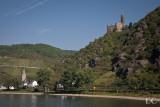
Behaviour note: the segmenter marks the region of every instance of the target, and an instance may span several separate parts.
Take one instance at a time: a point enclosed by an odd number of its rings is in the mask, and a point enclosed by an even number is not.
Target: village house
[[[22,80],[23,86],[34,87],[38,86],[38,85],[37,81],[33,80],[31,81],[27,81],[25,69],[24,68],[22,75]]]

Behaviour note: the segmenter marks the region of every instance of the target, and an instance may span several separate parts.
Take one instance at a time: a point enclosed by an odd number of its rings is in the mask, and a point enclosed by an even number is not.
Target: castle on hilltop
[[[107,24],[107,34],[109,34],[113,32],[118,32],[122,31],[122,28],[125,27],[125,18],[123,14],[121,16],[121,22],[116,22],[116,25],[114,25],[108,26]]]

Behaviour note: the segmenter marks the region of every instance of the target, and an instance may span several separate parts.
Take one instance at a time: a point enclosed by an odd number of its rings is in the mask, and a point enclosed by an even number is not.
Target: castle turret
[[[122,27],[126,26],[125,25],[125,18],[124,14],[121,15],[121,19]]]

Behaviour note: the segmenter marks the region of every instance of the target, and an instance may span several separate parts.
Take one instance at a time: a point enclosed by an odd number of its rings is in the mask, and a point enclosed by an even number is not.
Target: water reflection
[[[9,100],[13,100],[14,99],[14,95],[12,93],[9,97]]]
[[[68,96],[61,96],[61,100],[65,100],[67,97]]]
[[[11,103],[14,99],[14,95],[11,94],[8,98],[7,94],[6,97],[7,98],[9,99],[8,104],[10,107],[12,107],[12,103]]]
[[[72,100],[75,100],[76,97],[74,96],[73,95]]]
[[[57,96],[39,95],[0,95],[0,107],[136,107],[160,107],[160,102],[159,102],[156,104],[155,105],[151,104],[146,105],[145,101],[141,101],[127,100],[117,99],[99,98],[95,98],[81,97],[77,97],[61,96]]]
[[[22,96],[16,96],[21,98],[20,103],[21,107],[26,107],[25,104],[26,96],[24,95],[20,95]]]
[[[31,107],[36,107],[37,100],[37,96],[36,95],[32,95],[31,98],[31,103],[32,101]]]

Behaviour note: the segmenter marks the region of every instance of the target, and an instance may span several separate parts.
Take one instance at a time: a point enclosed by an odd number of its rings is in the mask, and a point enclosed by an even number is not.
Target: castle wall
[[[107,32],[108,34],[113,32],[113,31],[115,27],[114,25],[108,26],[107,24]]]
[[[116,25],[116,32],[118,32],[122,31],[122,26],[123,28],[122,23],[118,22],[117,22]]]

